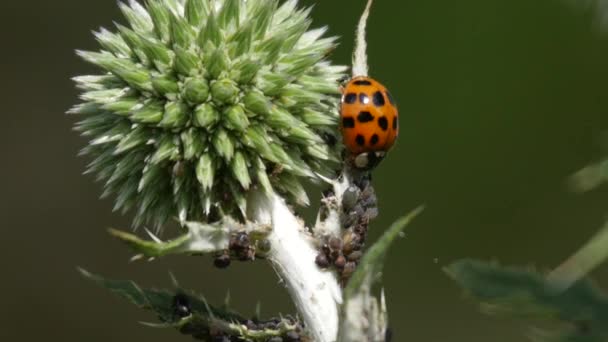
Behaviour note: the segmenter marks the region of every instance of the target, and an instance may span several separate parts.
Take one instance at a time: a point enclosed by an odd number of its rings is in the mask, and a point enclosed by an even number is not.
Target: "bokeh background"
[[[403,133],[389,157],[374,174],[382,214],[372,225],[373,240],[394,220],[421,203],[427,208],[390,252],[384,280],[395,341],[523,341],[526,322],[485,317],[442,272],[442,267],[454,260],[465,257],[500,260],[504,264],[533,265],[545,270],[559,264],[598,229],[608,214],[608,191],[602,189],[583,195],[572,194],[566,186],[567,176],[606,153],[604,132],[608,127],[608,35],[602,35],[593,12],[558,0],[472,0],[378,1],[374,5],[368,33],[371,74],[388,86],[398,101]],[[220,304],[229,290],[234,308],[251,315],[260,300],[263,314],[290,313],[294,307],[266,263],[236,264],[224,271],[213,269],[209,257],[171,257],[158,261],[129,263],[131,252],[107,236],[105,227],[129,228],[131,217],[112,213],[112,200],[99,200],[101,185],[82,173],[88,160],[75,156],[86,141],[70,130],[76,119],[63,114],[77,99],[71,77],[94,70],[76,57],[73,49],[96,49],[91,30],[122,20],[114,0],[1,1],[0,94],[1,101],[0,146],[1,279],[0,332],[1,341],[166,341],[189,340],[170,330],[157,330],[139,325],[138,321],[155,321],[153,317],[78,276],[76,265],[113,278],[132,278],[145,286],[170,287],[169,270],[184,284],[205,294],[210,301]],[[314,25],[329,25],[331,34],[343,36],[333,58],[335,63],[349,64],[355,25],[364,5],[364,0],[305,1],[301,4],[314,5]],[[608,268],[596,269],[593,276],[608,287]]]

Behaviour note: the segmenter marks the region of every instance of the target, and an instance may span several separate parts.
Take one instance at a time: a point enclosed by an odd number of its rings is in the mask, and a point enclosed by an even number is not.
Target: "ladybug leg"
[[[354,167],[357,169],[366,171],[371,170],[377,166],[384,158],[386,154],[384,151],[375,151],[371,152],[364,152],[354,156],[353,163]]]
[[[350,82],[350,76],[348,75],[343,75],[342,77],[338,78],[337,82],[341,84],[340,85],[341,91],[345,85],[349,80]]]

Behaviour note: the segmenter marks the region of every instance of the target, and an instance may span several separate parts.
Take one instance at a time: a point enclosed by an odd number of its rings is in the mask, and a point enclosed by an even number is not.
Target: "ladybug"
[[[342,94],[340,108],[340,128],[342,132],[343,142],[354,163],[357,168],[373,168],[393,145],[398,135],[399,126],[398,119],[398,111],[394,100],[386,88],[379,82],[367,76],[358,76],[349,80],[342,88]]]

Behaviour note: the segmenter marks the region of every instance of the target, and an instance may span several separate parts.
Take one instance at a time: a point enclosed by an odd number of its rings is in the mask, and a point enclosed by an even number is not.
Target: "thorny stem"
[[[261,224],[271,224],[273,229],[268,238],[272,247],[268,254],[268,258],[289,292],[298,311],[302,316],[306,327],[315,342],[334,342],[337,337],[339,317],[338,307],[342,302],[342,293],[337,280],[333,272],[321,270],[314,262],[317,251],[313,245],[312,237],[306,232],[303,224],[289,209],[282,198],[274,194],[266,194],[260,191],[252,193],[249,203],[255,204],[249,217]]]

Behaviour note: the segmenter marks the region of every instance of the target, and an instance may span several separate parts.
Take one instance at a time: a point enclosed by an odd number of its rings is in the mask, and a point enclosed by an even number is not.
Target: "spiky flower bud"
[[[301,177],[313,178],[327,169],[327,160],[335,159],[335,152],[321,139],[326,133],[334,134],[337,126],[337,110],[338,80],[345,68],[331,65],[324,58],[334,47],[335,38],[322,38],[326,28],[309,30],[309,9],[297,9],[297,0],[288,0],[279,6],[277,0],[147,0],[144,6],[132,0],[120,6],[129,26],[117,25],[117,33],[102,29],[94,34],[102,48],[100,52],[77,52],[81,57],[103,70],[100,75],[75,77],[83,102],[69,111],[84,116],[75,127],[91,140],[82,152],[94,158],[87,170],[105,182],[104,195],[117,195],[116,209],[136,211],[135,225],[146,223],[161,227],[172,215],[184,220],[208,221],[222,214],[245,218],[247,192],[252,188],[278,192],[293,203],[308,204],[308,199],[300,181]]]

